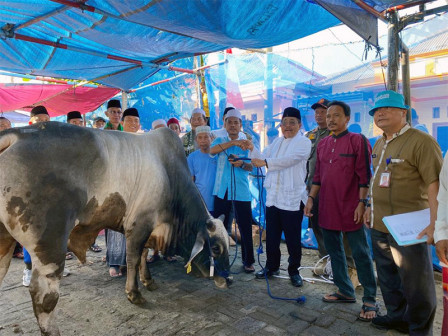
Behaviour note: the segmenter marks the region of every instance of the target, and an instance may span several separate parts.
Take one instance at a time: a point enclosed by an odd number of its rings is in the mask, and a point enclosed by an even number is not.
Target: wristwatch
[[[368,199],[359,199],[359,202],[364,204],[364,206],[367,206],[368,204]]]

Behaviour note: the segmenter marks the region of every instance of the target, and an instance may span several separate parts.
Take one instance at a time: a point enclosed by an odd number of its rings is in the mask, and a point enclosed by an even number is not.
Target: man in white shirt
[[[257,278],[279,274],[280,260],[281,256],[280,245],[282,231],[284,232],[289,255],[289,261],[288,272],[293,286],[298,287],[302,286],[303,282],[298,270],[301,263],[301,224],[303,216],[303,208],[307,198],[307,194],[305,181],[306,177],[306,165],[311,149],[311,141],[299,133],[301,126],[301,117],[299,109],[289,107],[284,110],[281,125],[283,136],[278,138],[261,153],[251,147],[252,164],[257,167],[266,167],[268,171],[264,186],[267,192],[266,201],[266,226],[267,232],[266,241],[267,261],[264,269],[256,273]]]

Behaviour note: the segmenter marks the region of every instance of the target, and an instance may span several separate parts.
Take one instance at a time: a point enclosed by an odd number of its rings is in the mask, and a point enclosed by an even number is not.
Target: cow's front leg
[[[60,281],[64,267],[65,259],[65,252],[58,253],[58,257],[56,260],[52,255],[52,261],[48,260],[44,265],[34,254],[30,252],[33,263],[32,277],[29,289],[32,299],[34,312],[41,330],[41,335],[52,336],[59,336],[60,333],[56,323],[55,310],[59,297],[59,287]]]
[[[128,300],[134,304],[142,304],[146,302],[144,298],[138,288],[137,275],[140,265],[141,261],[141,257],[144,247],[145,243],[149,236],[149,226],[143,225],[133,225],[133,227],[138,227],[142,229],[140,231],[136,230],[130,232],[126,234],[126,244],[127,256],[126,254],[127,267],[126,292]]]
[[[16,242],[7,230],[3,223],[0,222],[0,285],[3,279],[6,274],[10,264]]]
[[[140,280],[147,290],[151,291],[156,290],[158,287],[151,275],[151,274],[146,262],[148,254],[148,248],[145,248],[142,254],[140,262],[139,270]]]

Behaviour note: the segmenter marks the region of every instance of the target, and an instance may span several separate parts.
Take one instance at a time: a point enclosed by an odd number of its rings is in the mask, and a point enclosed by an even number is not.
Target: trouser
[[[313,232],[317,242],[318,246],[319,257],[322,258],[328,254],[327,250],[326,250],[323,237],[322,230],[318,223],[319,214],[318,210],[319,204],[319,195],[317,195],[313,201],[313,205],[312,212],[313,216],[309,218]],[[356,268],[355,264],[349,244],[345,233],[343,233],[343,241],[346,258],[347,265],[352,268]]]
[[[352,251],[358,274],[358,278],[364,289],[363,302],[375,303],[377,287],[373,267],[372,261],[364,227],[362,225],[361,228],[355,231],[345,232],[348,241]],[[354,287],[349,277],[344,249],[342,239],[342,232],[333,230],[322,229],[325,246],[330,256],[333,275],[333,281],[338,288],[341,294],[350,297],[355,297]]]
[[[299,211],[289,211],[280,209],[274,206],[266,207],[266,249],[267,257],[266,268],[272,271],[276,271],[280,268],[281,253],[280,249],[281,235],[283,230],[287,246],[289,257],[288,273],[291,276],[299,273],[298,268],[300,267],[302,254],[301,247],[301,224],[303,217],[303,203],[301,203],[301,207]]]
[[[24,262],[27,266],[27,269],[31,269],[32,262],[31,259],[30,255],[27,250],[26,250],[24,246],[23,248]]]
[[[392,320],[399,321],[406,321],[409,325],[410,335],[432,335],[432,327],[436,309],[436,296],[434,278],[431,257],[428,244],[424,243],[407,246],[399,246],[391,235],[372,229],[371,236],[374,256],[377,268],[378,278],[379,283],[387,310],[387,314]]]
[[[229,219],[232,206],[232,202],[234,206],[235,218],[240,232],[241,238],[242,259],[244,266],[249,266],[255,263],[252,236],[252,218],[251,201],[232,201],[227,199],[227,192],[224,200],[216,196],[214,200],[214,213],[216,217],[218,217],[223,214],[225,215],[225,221],[224,225],[228,231],[231,224]]]

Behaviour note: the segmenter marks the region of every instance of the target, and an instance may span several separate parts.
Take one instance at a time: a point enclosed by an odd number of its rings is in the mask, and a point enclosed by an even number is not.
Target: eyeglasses
[[[294,126],[298,125],[298,122],[294,120],[282,120],[281,123],[283,126]]]

